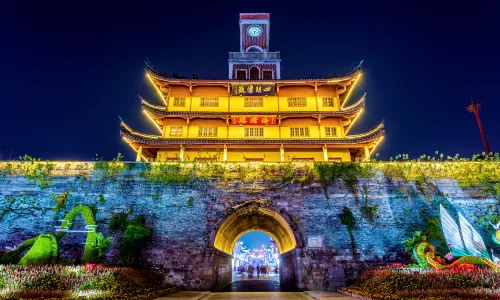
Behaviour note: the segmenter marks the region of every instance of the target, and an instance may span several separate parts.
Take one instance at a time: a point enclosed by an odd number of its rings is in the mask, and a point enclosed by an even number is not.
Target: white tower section
[[[242,80],[256,80],[260,81],[280,79],[280,63],[281,61],[279,52],[269,52],[270,13],[240,13],[240,52],[229,52],[228,67],[229,65],[229,79]]]

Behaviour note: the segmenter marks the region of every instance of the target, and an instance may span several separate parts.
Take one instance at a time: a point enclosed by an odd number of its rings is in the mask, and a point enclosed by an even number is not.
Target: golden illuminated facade
[[[229,66],[229,80],[211,80],[180,78],[160,73],[147,62],[146,75],[160,96],[161,105],[154,105],[142,99],[143,112],[156,125],[159,135],[144,134],[135,131],[122,121],[121,137],[137,152],[137,161],[217,161],[238,162],[253,161],[276,162],[301,161],[351,161],[357,158],[369,159],[371,153],[384,136],[383,124],[364,134],[349,135],[349,131],[365,107],[365,96],[348,105],[349,97],[362,74],[361,67],[344,76],[315,79],[281,80],[279,52],[268,52],[269,36],[269,14],[240,14],[240,52],[230,53]]]

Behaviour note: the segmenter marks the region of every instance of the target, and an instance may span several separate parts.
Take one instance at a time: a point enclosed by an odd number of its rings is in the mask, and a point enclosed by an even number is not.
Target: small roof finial
[[[361,60],[360,63],[359,63],[357,68],[360,69],[362,68],[362,63],[363,65],[364,60]]]

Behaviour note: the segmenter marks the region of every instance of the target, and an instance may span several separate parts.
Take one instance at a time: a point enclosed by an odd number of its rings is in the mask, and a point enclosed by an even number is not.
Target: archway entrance
[[[260,231],[265,233],[271,237],[275,242],[281,256],[279,267],[279,280],[282,286],[296,286],[297,282],[295,269],[296,251],[302,247],[303,242],[290,217],[283,210],[264,201],[247,201],[228,210],[223,218],[215,225],[211,235],[210,243],[216,249],[217,254],[214,258],[214,269],[213,290],[218,290],[226,286],[231,283],[233,268],[232,264],[233,258],[233,250],[236,243],[243,234],[253,231]]]

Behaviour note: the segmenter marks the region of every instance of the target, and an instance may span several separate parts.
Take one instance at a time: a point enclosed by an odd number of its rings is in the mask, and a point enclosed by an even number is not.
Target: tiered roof
[[[146,146],[142,153],[153,159],[159,149],[184,145],[221,145],[225,144],[229,147],[233,145],[277,146],[284,145],[291,147],[302,145],[310,145],[316,147],[327,145],[350,149],[351,154],[358,155],[362,153],[365,146],[374,149],[381,140],[385,134],[383,122],[366,133],[354,135],[347,135],[342,138],[337,137],[321,138],[263,138],[259,139],[195,138],[164,137],[160,135],[151,135],[138,132],[130,128],[126,123],[122,121],[120,134],[136,151],[140,145]],[[366,106],[366,94],[353,104],[346,106],[350,95],[362,73],[361,64],[345,75],[311,79],[256,80],[260,82],[266,82],[275,83],[278,87],[298,85],[307,85],[317,87],[321,85],[336,85],[346,87],[343,91],[347,94],[342,98],[340,110],[336,111],[260,111],[255,113],[261,115],[275,115],[279,118],[296,117],[312,117],[316,118],[331,117],[343,118],[342,124],[347,134],[358,117]],[[165,95],[161,88],[167,85],[183,85],[191,87],[199,86],[222,85],[229,89],[232,83],[253,82],[249,80],[211,79],[187,78],[170,75],[157,71],[146,59],[146,74],[159,93],[166,105]],[[169,111],[166,106],[154,105],[140,97],[142,109],[161,131],[162,119],[173,117],[190,119],[195,118],[229,118],[235,115],[248,115],[250,112],[216,111]]]
[[[293,144],[344,145],[357,145],[365,143],[374,142],[385,134],[383,122],[373,129],[367,132],[362,134],[346,136],[343,138],[330,138],[326,139],[322,138],[316,139],[299,139],[293,138],[283,139],[274,139],[270,138],[260,139],[250,139],[246,140],[238,139],[210,138],[202,139],[198,138],[194,139],[178,138],[165,138],[159,135],[153,135],[143,134],[132,129],[124,122],[122,120],[121,127],[121,136],[125,137],[133,141],[150,145],[183,144],[212,144],[216,143],[225,144],[269,144],[274,145],[289,144]]]
[[[180,76],[174,76],[174,75],[161,72],[154,68],[147,58],[145,61],[146,65],[145,69],[147,74],[156,79],[161,81],[179,83],[185,82],[200,83],[219,83],[224,84],[240,82],[247,82],[250,80],[224,79],[207,79],[191,78]],[[348,73],[340,75],[335,75],[317,78],[297,79],[274,79],[268,80],[260,79],[255,81],[262,82],[271,82],[280,84],[283,83],[335,83],[346,82],[354,80],[362,73],[362,62]]]

